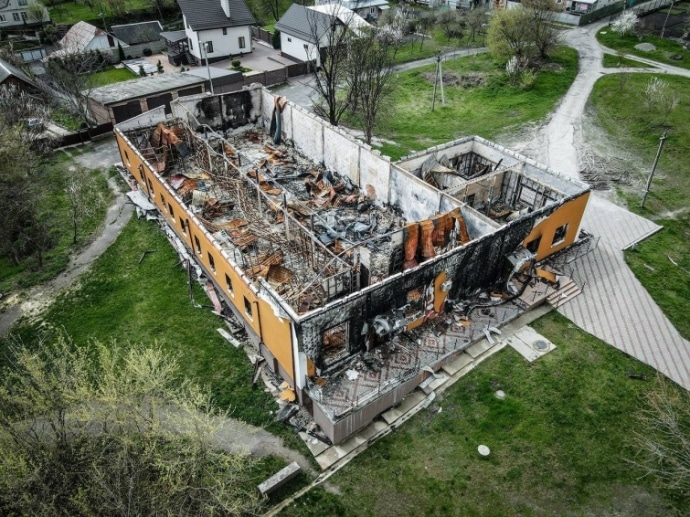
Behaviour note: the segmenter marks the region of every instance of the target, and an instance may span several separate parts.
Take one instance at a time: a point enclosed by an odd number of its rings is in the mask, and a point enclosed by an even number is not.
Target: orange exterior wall
[[[540,237],[542,238],[536,251],[536,260],[539,261],[560,250],[574,243],[577,238],[581,222],[590,194],[590,192],[586,192],[581,195],[571,200],[566,202],[545,219],[537,224],[523,242],[525,247],[534,240]],[[551,244],[553,240],[556,230],[565,224],[568,225],[564,240],[552,246]]]
[[[289,320],[279,318],[269,304],[257,297],[250,288],[246,279],[226,260],[212,243],[206,230],[198,225],[189,215],[186,208],[157,174],[153,172],[140,156],[120,134],[116,132],[116,137],[123,164],[137,181],[141,190],[148,193],[150,201],[155,204],[179,237],[187,246],[214,281],[217,287],[222,290],[226,297],[235,307],[237,312],[261,339],[274,356],[286,374],[293,380],[294,375],[291,336],[291,324]],[[251,317],[245,309],[245,298],[251,306]],[[199,241],[201,253],[197,252],[196,237]],[[227,284],[226,276],[230,279],[232,291]],[[212,255],[215,268],[211,266],[210,257]]]

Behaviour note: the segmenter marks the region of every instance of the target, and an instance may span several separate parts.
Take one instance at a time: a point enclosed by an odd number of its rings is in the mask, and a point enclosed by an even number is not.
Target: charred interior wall
[[[322,348],[324,332],[340,324],[349,322],[348,344],[350,355],[363,350],[364,342],[362,331],[364,324],[371,321],[375,316],[406,304],[408,292],[429,286],[441,271],[445,271],[453,283],[449,299],[461,299],[479,288],[487,288],[498,283],[504,267],[504,257],[520,246],[532,229],[533,219],[525,219],[505,226],[491,235],[484,236],[446,254],[426,262],[415,268],[371,286],[342,300],[334,302],[311,315],[307,315],[295,326],[301,349],[320,368],[329,367],[324,363]]]
[[[217,130],[225,130],[237,128],[259,121],[262,113],[262,85],[253,85],[245,89],[221,95],[210,96],[206,95],[198,95],[182,97],[171,105],[173,117],[178,117],[193,125],[197,124],[189,118],[187,114],[192,114],[200,124],[204,124]]]
[[[373,202],[380,206],[388,204],[396,207],[408,221],[422,220],[460,205],[449,198],[442,200],[440,193],[425,183],[391,164],[390,160],[364,143],[356,141],[343,129],[330,126],[299,106],[288,104],[282,113],[283,121],[283,138],[292,142],[296,149],[314,161],[347,177],[361,188]],[[263,109],[264,125],[269,125],[274,108],[274,96],[264,91]]]

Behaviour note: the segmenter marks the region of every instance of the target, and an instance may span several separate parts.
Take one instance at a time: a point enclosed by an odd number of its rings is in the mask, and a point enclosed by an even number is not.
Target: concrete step
[[[547,299],[548,303],[555,308],[559,307],[582,292],[580,287],[571,280],[569,280],[557,291],[551,294]]]

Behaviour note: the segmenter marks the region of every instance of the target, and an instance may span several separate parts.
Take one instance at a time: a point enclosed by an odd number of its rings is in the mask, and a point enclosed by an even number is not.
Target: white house
[[[316,61],[318,67],[321,63],[318,48],[326,48],[331,40],[330,31],[345,27],[356,32],[369,25],[363,18],[344,6],[337,4],[330,4],[306,7],[298,4],[292,4],[274,27],[280,32],[282,53],[301,61]]]
[[[28,7],[35,0],[0,0],[0,29],[16,27],[20,26],[50,22],[50,16],[48,11],[44,6],[42,20],[32,20],[28,11]]]
[[[233,56],[252,52],[251,26],[256,22],[251,12],[243,0],[177,0],[183,15],[184,30],[187,37],[188,52],[198,60],[204,62],[208,56],[209,61],[216,61]]]
[[[128,46],[125,42],[119,40],[109,33],[104,30],[89,24],[82,20],[71,27],[64,37],[59,42],[60,49],[50,54],[48,58],[57,57],[61,57],[74,54],[81,54],[92,51],[98,51],[108,56],[112,59],[117,59],[117,54],[118,44],[124,48]]]

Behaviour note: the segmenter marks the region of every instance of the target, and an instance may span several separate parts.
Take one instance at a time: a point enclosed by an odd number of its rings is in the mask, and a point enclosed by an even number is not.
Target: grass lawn
[[[639,208],[639,198],[633,203],[629,203],[631,209],[645,215],[651,215],[679,209],[689,206],[688,192],[690,192],[690,163],[687,158],[690,154],[690,118],[687,113],[690,102],[690,79],[663,74],[657,76],[669,85],[669,91],[678,96],[680,103],[667,117],[656,108],[648,109],[645,105],[645,91],[652,74],[631,74],[624,83],[614,76],[603,77],[596,83],[588,104],[596,117],[596,122],[623,148],[633,150],[649,167],[640,179],[646,179],[658,148],[660,136],[667,130],[668,135],[651,190],[646,202],[646,211]],[[627,103],[620,103],[621,98],[629,99]]]
[[[95,73],[93,77],[93,83],[94,87],[99,87],[114,83],[126,81],[138,78],[139,76],[133,73],[126,68],[109,68],[109,69]]]
[[[447,52],[460,49],[472,48],[476,48],[484,46],[484,41],[482,36],[476,36],[474,41],[470,41],[469,33],[461,40],[455,39],[449,40],[440,28],[434,28],[426,38],[415,38],[414,40],[402,45],[397,52],[395,62],[402,63],[435,56],[440,52]]]
[[[622,57],[618,55],[604,54],[603,59],[603,66],[607,68],[622,68],[627,67],[640,68],[650,66],[643,63]]]
[[[583,515],[688,515],[688,502],[675,500],[655,489],[628,461],[636,454],[630,436],[636,430],[632,416],[639,407],[642,395],[655,383],[653,370],[582,331],[554,312],[535,322],[535,328],[559,347],[532,365],[508,347],[463,378],[435,402],[389,436],[376,443],[327,481],[341,495],[334,495],[318,488],[299,500],[280,515],[292,516],[325,515],[381,516],[434,515],[442,516]],[[476,451],[479,444],[489,445],[492,454],[484,459]],[[629,372],[646,375],[648,380],[633,380],[627,376]],[[498,388],[508,395],[502,402],[493,395]]]
[[[0,257],[0,292],[8,293],[17,288],[28,287],[50,280],[64,270],[68,263],[71,253],[86,243],[102,223],[107,207],[113,197],[103,173],[97,169],[89,172],[84,179],[88,184],[90,192],[95,196],[100,197],[103,202],[101,207],[83,222],[80,229],[77,245],[73,245],[73,239],[70,212],[71,208],[65,190],[67,176],[66,171],[71,162],[64,154],[56,153],[47,160],[42,170],[41,189],[43,194],[40,202],[43,210],[49,214],[53,229],[56,233],[57,241],[53,249],[45,254],[43,267],[39,269],[33,258],[26,259],[20,265],[15,265],[7,257]]]
[[[155,224],[132,219],[117,240],[95,263],[82,279],[78,288],[62,296],[48,309],[39,322],[22,325],[16,332],[28,343],[39,333],[51,328],[64,328],[78,345],[87,345],[90,339],[96,338],[104,342],[115,340],[122,342],[158,343],[167,351],[179,355],[180,364],[184,366],[184,375],[196,382],[209,387],[217,404],[224,409],[230,409],[235,416],[255,425],[265,426],[273,420],[268,411],[276,409],[274,400],[260,388],[253,389],[251,384],[252,368],[244,352],[231,346],[217,333],[216,328],[223,326],[222,322],[206,308],[193,308],[190,303],[185,271],[176,265],[180,260]],[[195,297],[200,304],[209,304],[207,297],[195,283]],[[146,255],[139,265],[139,260],[144,250],[156,250]]]
[[[397,159],[413,151],[419,150],[464,136],[477,134],[487,138],[495,138],[498,134],[506,132],[510,127],[540,120],[548,114],[573,81],[577,67],[577,56],[575,50],[563,47],[554,52],[553,59],[560,69],[540,72],[531,88],[522,89],[508,84],[503,67],[496,64],[488,54],[446,61],[443,65],[444,76],[477,78],[482,84],[474,88],[446,85],[444,89],[446,104],[442,107],[438,91],[434,111],[431,111],[435,65],[400,73],[396,76],[395,110],[375,135],[397,142],[397,145],[387,144],[381,148],[383,153]]]
[[[603,45],[609,48],[678,67],[690,69],[690,51],[684,49],[682,45],[674,41],[660,38],[653,35],[644,35],[641,39],[632,34],[621,35],[612,31],[609,25],[597,33],[597,40]],[[652,43],[657,49],[648,52],[635,49],[635,46],[642,42]],[[680,55],[684,59],[678,60],[674,60],[669,57],[673,55]]]
[[[90,2],[93,7],[91,7],[86,3],[74,1],[60,3],[53,7],[49,7],[49,12],[54,23],[63,24],[73,24],[79,21],[100,20],[102,10],[99,6],[99,2]],[[125,11],[131,11],[146,10],[151,8],[151,2],[144,0],[125,0]],[[106,10],[104,13],[106,20],[109,18],[110,12]]]
[[[688,340],[690,338],[690,213],[686,212],[675,219],[657,220],[664,228],[661,232],[638,245],[635,250],[630,250],[625,253],[626,260],[635,274],[680,333]],[[671,259],[678,265],[672,264]]]

